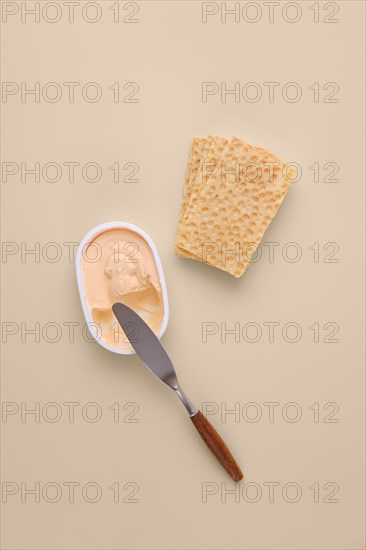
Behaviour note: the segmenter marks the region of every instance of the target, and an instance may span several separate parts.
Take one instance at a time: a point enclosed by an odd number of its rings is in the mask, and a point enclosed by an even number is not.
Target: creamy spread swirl
[[[111,308],[114,302],[122,302],[136,311],[150,326],[157,335],[162,325],[164,316],[164,304],[159,276],[153,252],[148,244],[142,236],[128,229],[122,228],[116,228],[99,233],[88,245],[83,252],[82,268],[85,296],[92,319],[97,326],[98,336],[110,345],[119,349],[131,349],[131,345],[116,319]]]

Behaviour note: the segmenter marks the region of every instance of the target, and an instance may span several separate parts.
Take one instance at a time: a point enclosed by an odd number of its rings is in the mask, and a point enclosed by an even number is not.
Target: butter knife
[[[148,325],[137,313],[127,306],[121,303],[117,302],[112,307],[113,312],[131,345],[139,357],[150,370],[154,374],[163,382],[175,391],[189,414],[191,420],[201,437],[220,463],[236,483],[244,477],[241,470],[223,440],[203,414],[194,406],[185,394],[179,384],[174,367],[167,353],[156,335]]]

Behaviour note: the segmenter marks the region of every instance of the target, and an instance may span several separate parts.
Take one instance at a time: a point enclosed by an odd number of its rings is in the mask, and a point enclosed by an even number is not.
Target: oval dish
[[[159,338],[163,335],[167,326],[169,317],[168,297],[163,269],[157,249],[150,237],[141,228],[126,222],[109,222],[97,226],[87,233],[79,245],[76,257],[76,268],[79,293],[82,307],[89,331],[94,339],[103,347],[115,353],[128,355],[135,353],[124,333],[119,326],[111,308],[114,302],[122,302],[134,309],[151,327]]]

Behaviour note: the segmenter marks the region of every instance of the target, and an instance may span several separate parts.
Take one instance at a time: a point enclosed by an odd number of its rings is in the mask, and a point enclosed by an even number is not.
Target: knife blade
[[[176,373],[173,365],[168,355],[156,335],[143,319],[133,310],[127,306],[121,303],[116,303],[111,307],[120,325],[124,331],[131,345],[134,349],[136,353],[145,364],[156,376],[173,389],[178,388],[178,383]]]
[[[126,336],[136,353],[153,374],[175,391],[185,407],[194,425],[206,444],[221,464],[235,481],[239,481],[244,477],[240,469],[225,443],[213,427],[201,412],[192,404],[179,385],[176,373],[172,362],[157,336],[145,321],[133,310],[124,304],[118,302],[112,305],[113,312]]]

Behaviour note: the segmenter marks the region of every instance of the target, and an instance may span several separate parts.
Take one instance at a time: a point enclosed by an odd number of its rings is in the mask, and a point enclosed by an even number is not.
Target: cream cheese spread
[[[158,270],[153,252],[145,239],[137,233],[129,229],[123,228],[114,228],[99,233],[90,241],[83,251],[82,266],[82,274],[85,298],[92,320],[97,326],[98,337],[114,348],[131,350],[132,348],[125,334],[119,325],[111,308],[115,302],[121,302],[129,306],[145,320],[157,335],[160,331],[164,318],[164,300]],[[129,327],[130,337],[133,332],[134,327]]]

